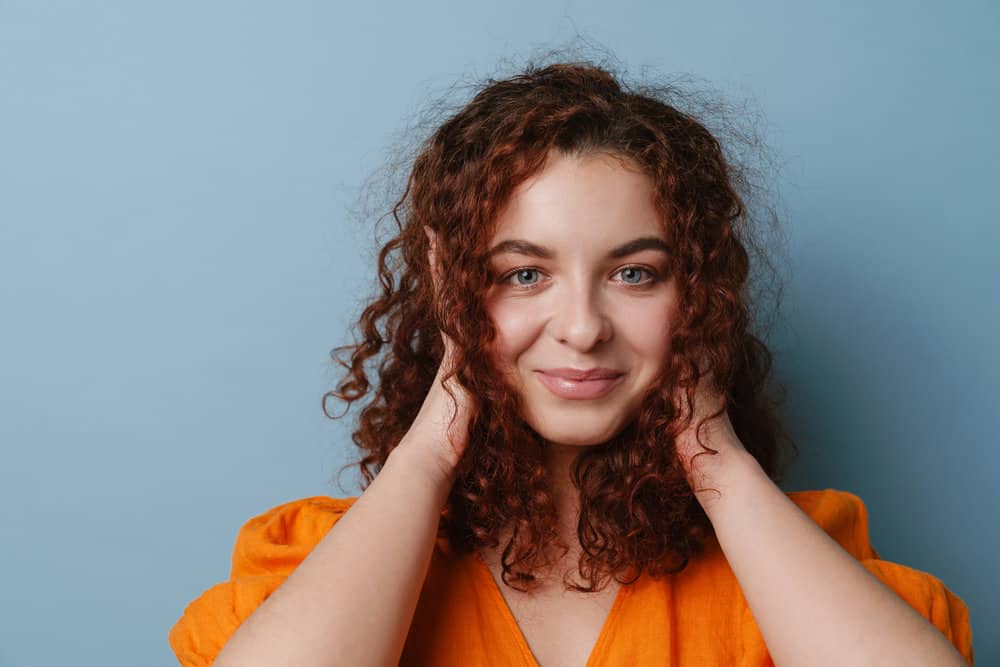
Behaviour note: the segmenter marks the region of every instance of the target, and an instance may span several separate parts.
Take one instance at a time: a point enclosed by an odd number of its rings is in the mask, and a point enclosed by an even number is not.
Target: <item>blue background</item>
[[[454,84],[499,72],[497,63],[570,42],[577,32],[614,53],[631,71],[690,72],[762,111],[768,140],[785,164],[779,179],[791,272],[773,345],[777,377],[789,387],[788,414],[803,453],[785,490],[833,487],[857,492],[869,506],[873,542],[884,558],[935,574],[969,604],[978,663],[1000,664],[997,558],[1000,528],[996,519],[1000,390],[997,198],[1000,9],[995,3],[741,2],[380,3],[0,2],[0,518],[4,537],[0,541],[0,665],[170,665],[167,632],[189,601],[227,575],[233,540],[243,521],[281,502],[310,495],[357,495],[353,469],[339,488],[327,480],[354,452],[348,426],[323,417],[319,401],[340,375],[326,354],[350,339],[347,331],[374,279],[371,232],[351,217],[367,176],[377,171],[425,103]]]

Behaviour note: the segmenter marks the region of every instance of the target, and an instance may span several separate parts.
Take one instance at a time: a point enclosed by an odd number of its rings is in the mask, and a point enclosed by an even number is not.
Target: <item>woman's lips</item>
[[[620,383],[624,375],[611,378],[605,378],[581,381],[575,381],[548,375],[543,372],[536,371],[539,380],[544,385],[554,394],[560,398],[572,400],[587,400],[599,398],[604,396]]]

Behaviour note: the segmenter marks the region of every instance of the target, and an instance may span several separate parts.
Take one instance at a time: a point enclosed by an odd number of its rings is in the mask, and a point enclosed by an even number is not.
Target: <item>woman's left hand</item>
[[[693,474],[696,470],[706,474],[726,461],[734,458],[732,454],[745,454],[746,450],[735,433],[727,411],[723,409],[722,413],[715,418],[707,419],[701,429],[701,441],[707,446],[719,451],[717,455],[705,449],[697,440],[695,432],[700,421],[724,407],[726,402],[723,394],[714,390],[713,377],[710,371],[700,378],[693,399],[694,416],[690,424],[676,439],[676,449],[677,455],[695,491],[699,491],[704,475],[693,481]],[[674,398],[675,404],[681,412],[682,416],[688,413],[687,401],[683,391],[678,389]],[[704,454],[695,460],[695,455]]]

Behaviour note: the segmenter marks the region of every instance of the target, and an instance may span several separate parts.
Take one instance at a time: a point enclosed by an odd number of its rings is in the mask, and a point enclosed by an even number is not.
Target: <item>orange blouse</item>
[[[735,577],[716,540],[712,539],[702,554],[691,560],[685,570],[657,581],[644,574],[634,583],[620,588],[586,666],[708,665],[773,666],[766,646]],[[229,580],[211,587],[190,603],[169,633],[169,642],[183,667],[209,666],[233,632],[287,577],[357,499],[319,496],[287,502],[249,520],[237,535]],[[468,667],[508,665],[539,667],[488,568],[475,554],[455,555],[444,536],[439,536],[399,664]],[[862,500],[847,491],[830,490],[787,492],[789,497],[861,564],[939,629],[972,666],[974,653],[967,605],[933,575],[881,559],[869,541],[867,512]]]

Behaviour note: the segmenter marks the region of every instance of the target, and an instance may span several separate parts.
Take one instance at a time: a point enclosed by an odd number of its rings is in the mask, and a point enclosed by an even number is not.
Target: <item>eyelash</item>
[[[646,288],[659,280],[659,275],[654,271],[646,267],[635,265],[629,265],[616,270],[616,274],[626,270],[637,270],[642,271],[649,275],[649,279],[640,283],[623,283],[627,288],[638,290]],[[541,273],[545,273],[536,267],[525,266],[513,269],[496,281],[501,284],[505,284],[522,271],[535,271]],[[530,291],[538,288],[541,284],[540,282],[529,285],[510,285],[519,291]]]

